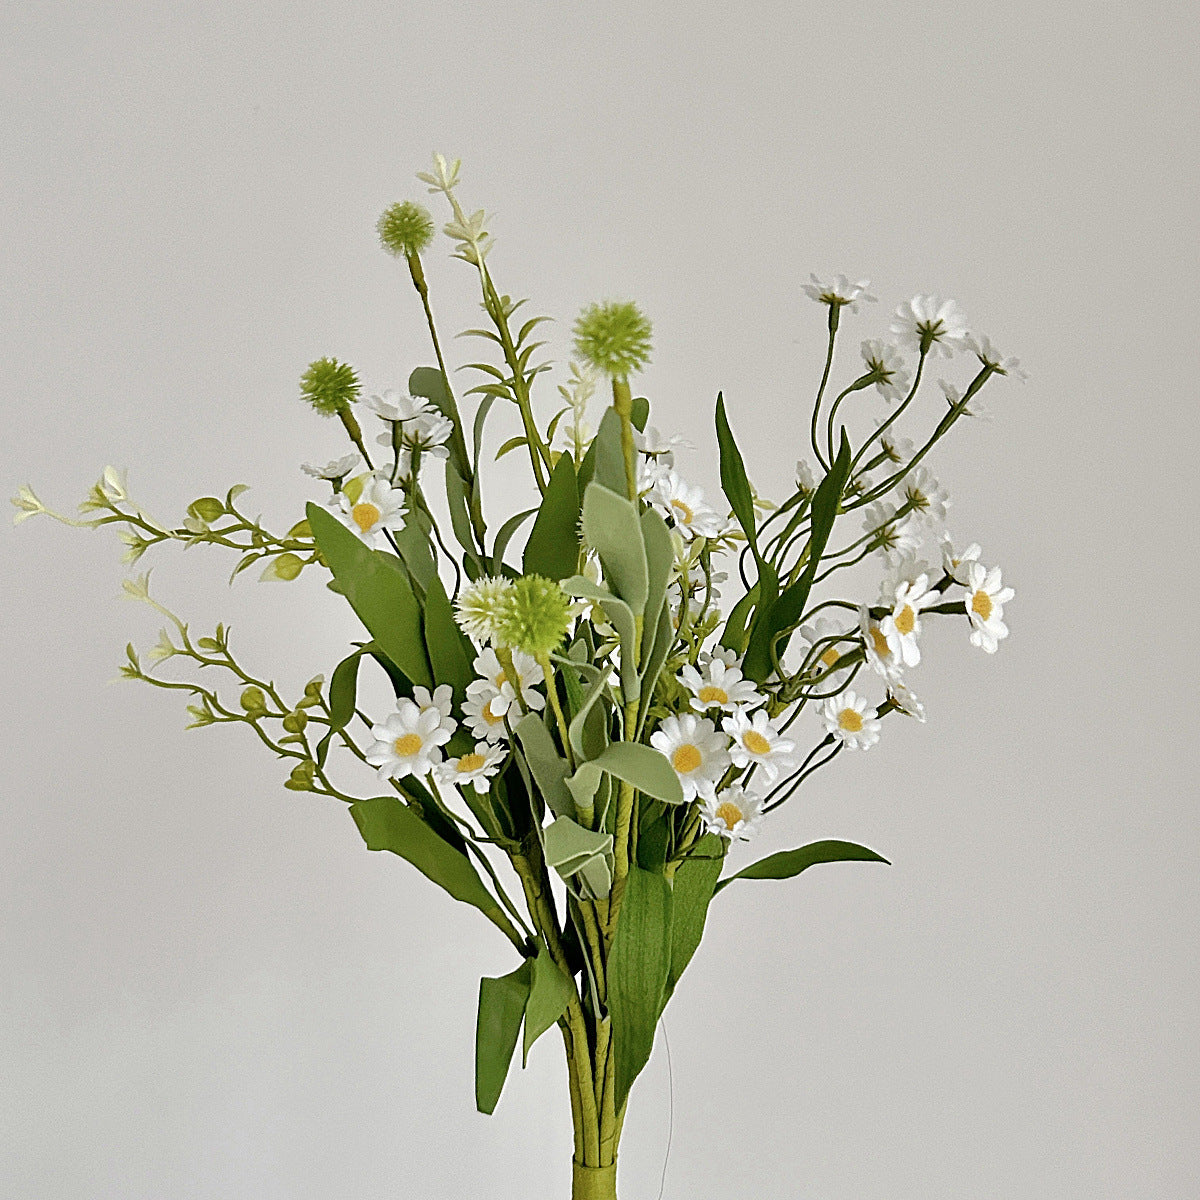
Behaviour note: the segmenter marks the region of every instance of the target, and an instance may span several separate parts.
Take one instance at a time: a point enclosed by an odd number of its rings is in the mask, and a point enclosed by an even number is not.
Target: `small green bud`
[[[352,367],[333,358],[321,358],[310,364],[300,380],[301,396],[323,415],[332,416],[344,409],[360,395],[360,384],[356,373]]]
[[[272,558],[260,576],[260,581],[293,581],[298,577],[303,568],[303,562],[296,554],[289,552],[285,552]]]
[[[190,504],[187,510],[188,514],[205,522],[211,522],[220,518],[225,513],[225,507],[222,501],[214,497],[201,497]]]
[[[517,579],[499,604],[494,624],[494,639],[498,645],[517,649],[537,657],[543,657],[559,647],[565,636],[571,615],[571,601],[557,582],[537,575],[530,575]]]
[[[624,378],[643,367],[650,360],[651,342],[651,324],[634,302],[592,303],[582,311],[574,325],[575,345],[578,356],[600,371],[616,378]]]
[[[384,211],[376,224],[381,244],[385,250],[398,257],[407,257],[419,254],[428,247],[434,237],[435,227],[432,217],[426,209],[410,201],[402,201],[394,204]]]
[[[306,760],[297,765],[290,774],[289,778],[285,781],[284,786],[290,790],[304,791],[312,790],[314,774],[314,763],[310,760]]]
[[[299,708],[288,713],[283,719],[282,724],[284,729],[291,733],[299,734],[304,730],[308,722],[307,714],[303,710]]]
[[[252,685],[248,687],[241,693],[240,702],[243,709],[252,716],[263,715],[267,710],[266,698],[261,688]]]
[[[314,699],[319,699],[321,695],[325,679],[323,675],[318,675],[306,683],[304,690],[305,696]]]

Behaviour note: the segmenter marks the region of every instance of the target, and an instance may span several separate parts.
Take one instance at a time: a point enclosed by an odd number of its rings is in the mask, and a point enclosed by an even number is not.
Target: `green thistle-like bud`
[[[311,363],[300,379],[301,396],[318,412],[327,416],[333,416],[346,409],[360,395],[360,383],[356,373],[351,366],[332,358],[321,358]]]
[[[624,378],[643,367],[650,360],[651,342],[651,324],[634,302],[592,303],[583,310],[574,325],[575,343],[577,355],[599,370],[615,378]]]
[[[434,237],[435,225],[430,213],[423,207],[410,201],[402,201],[394,204],[384,211],[376,224],[382,247],[394,256],[406,258],[420,253],[428,247]]]
[[[465,633],[483,643],[493,639],[506,600],[514,585],[506,578],[485,576],[464,587],[461,591],[456,602],[456,621]]]
[[[502,603],[496,619],[494,638],[498,645],[522,651],[541,659],[558,648],[564,639],[571,616],[571,601],[557,582],[537,575],[527,575],[515,581]]]

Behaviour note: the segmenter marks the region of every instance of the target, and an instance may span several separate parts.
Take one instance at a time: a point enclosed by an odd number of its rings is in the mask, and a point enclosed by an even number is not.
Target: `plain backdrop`
[[[868,843],[893,864],[823,866],[790,883],[734,887],[715,904],[703,947],[666,1015],[671,1071],[662,1040],[633,1096],[621,1162],[622,1198],[654,1200],[672,1130],[664,1197],[701,1200],[1195,1200],[1200,1172],[1197,932],[1196,335],[1200,326],[1195,5],[1184,3],[534,4],[9,2],[2,7],[2,485],[30,482],[49,505],[69,512],[108,462],[127,467],[138,502],[173,523],[193,498],[247,482],[246,508],[285,529],[321,491],[297,466],[343,453],[339,430],[298,404],[298,375],[321,354],[353,361],[370,390],[399,385],[431,356],[407,272],[378,250],[373,222],[391,201],[429,198],[414,177],[436,149],[462,160],[463,202],[492,212],[500,287],[554,318],[538,411],[552,412],[575,312],[590,299],[634,296],[655,321],[655,360],[641,381],[658,426],[693,440],[681,471],[716,496],[713,399],[723,389],[755,481],[767,495],[787,494],[821,364],[824,313],[799,291],[810,271],[869,276],[882,301],[847,319],[835,377],[852,379],[858,339],[884,333],[892,307],[917,292],[949,294],[1032,378],[989,387],[993,423],[963,422],[931,461],[954,498],[948,528],[1005,568],[1012,636],[992,658],[971,647],[960,623],[937,625],[914,678],[929,723],[891,721],[870,755],[845,755],[764,828],[758,853],[834,836]],[[0,1196],[17,1200],[284,1200],[566,1196],[571,1135],[560,1043],[546,1037],[488,1119],[473,1111],[472,1054],[477,979],[516,965],[504,939],[390,855],[370,855],[338,803],[283,790],[284,770],[241,728],[185,731],[184,697],[113,680],[127,640],[150,647],[162,619],[123,600],[117,538],[37,521],[3,534],[3,815],[0,824]],[[287,587],[228,577],[227,551],[171,547],[150,557],[156,595],[203,633],[224,619],[245,662],[291,690],[337,663],[357,626],[315,575]],[[480,323],[472,275],[441,238],[427,259],[436,308],[446,332]],[[488,501],[493,526],[527,498],[516,458],[500,463]],[[452,342],[455,364],[479,357],[476,344]]]

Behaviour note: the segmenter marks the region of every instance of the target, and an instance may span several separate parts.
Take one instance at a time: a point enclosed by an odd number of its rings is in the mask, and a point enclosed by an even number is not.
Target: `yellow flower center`
[[[971,603],[971,610],[986,622],[989,618],[994,607],[992,599],[986,591],[980,590],[974,593]]]
[[[830,646],[821,656],[820,661],[828,667],[834,666],[837,662],[841,655],[836,646]]]
[[[410,757],[419,753],[423,745],[423,739],[417,733],[406,733],[394,741],[394,752],[401,757]]]
[[[729,697],[725,690],[716,686],[710,685],[701,688],[698,694],[698,699],[707,705],[720,704],[722,705],[728,703]]]
[[[742,736],[743,746],[754,755],[765,755],[769,753],[771,748],[769,741],[760,733],[753,729],[749,729]]]
[[[457,760],[456,769],[459,773],[466,773],[478,770],[485,765],[485,757],[477,753],[469,753],[462,756]]]
[[[690,525],[694,519],[694,511],[685,503],[679,499],[672,499],[671,506],[675,513],[677,520],[686,525]]]
[[[891,652],[886,638],[878,626],[871,626],[870,633],[872,639],[874,650],[877,656],[885,659],[890,657]]]
[[[497,714],[493,712],[491,705],[491,700],[481,709],[481,714],[484,720],[490,725],[495,725],[501,723],[504,719],[503,714]]]
[[[906,604],[901,611],[894,619],[896,629],[903,635],[911,634],[915,628],[916,616],[915,612],[911,605]]]
[[[351,512],[352,518],[363,533],[367,532],[379,522],[381,514],[380,509],[374,504],[363,502],[353,506]]]
[[[703,760],[702,755],[696,746],[689,744],[683,744],[677,748],[672,757],[672,766],[679,774],[688,774],[701,766]]]
[[[856,733],[862,731],[864,722],[862,715],[855,709],[847,707],[838,714],[838,724],[840,728],[848,732]]]
[[[717,807],[715,815],[721,819],[729,830],[733,830],[736,824],[745,817],[743,812],[733,801],[725,800]]]

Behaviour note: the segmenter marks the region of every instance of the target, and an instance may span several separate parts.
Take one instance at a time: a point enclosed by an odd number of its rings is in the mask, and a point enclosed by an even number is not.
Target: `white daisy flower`
[[[902,672],[902,662],[893,652],[890,644],[879,623],[870,616],[869,609],[866,605],[861,605],[859,610],[860,620],[859,627],[863,640],[866,662],[878,674],[891,684],[899,680]]]
[[[310,477],[332,481],[337,481],[351,474],[360,461],[359,454],[353,453],[332,461],[320,468],[309,463],[301,463],[301,470]]]
[[[880,448],[891,463],[900,464],[910,461],[916,455],[916,448],[914,443],[911,439],[897,435],[894,426],[890,426],[879,435]],[[881,419],[876,422],[877,430],[886,423],[886,419]]]
[[[701,488],[687,485],[673,469],[669,468],[659,475],[647,500],[673,519],[676,528],[688,537],[716,538],[724,532],[726,522],[705,502]]]
[[[817,302],[839,307],[846,306],[853,312],[857,312],[859,301],[874,302],[877,298],[866,291],[870,284],[870,280],[864,279],[851,284],[845,275],[839,274],[829,283],[823,282],[814,274],[810,274],[811,284],[802,284],[801,287],[807,296]]]
[[[722,727],[732,740],[729,752],[733,764],[740,768],[755,766],[761,769],[767,782],[772,784],[781,772],[785,772],[794,765],[795,742],[782,737],[763,709],[750,716],[743,710],[723,719]]]
[[[982,550],[978,543],[972,543],[961,551],[956,550],[949,534],[945,532],[940,539],[943,567],[946,573],[956,582],[965,586],[968,582],[970,564],[978,562]]]
[[[907,502],[911,504],[914,515],[924,519],[929,524],[939,523],[945,519],[950,502],[948,492],[925,466],[921,465],[902,479],[897,487]]]
[[[967,594],[964,603],[972,628],[970,639],[971,643],[989,653],[996,653],[998,642],[1008,636],[1008,630],[1002,619],[1004,605],[1016,595],[1012,588],[1002,586],[1000,567],[986,569],[980,562],[973,562],[968,566]]]
[[[932,567],[923,559],[918,559],[912,554],[906,554],[890,564],[881,580],[879,596],[879,603],[889,607],[894,604],[897,590],[902,584],[915,582],[917,578],[923,574],[932,577]]]
[[[533,689],[545,679],[542,668],[532,656],[515,648],[510,652],[518,680],[515,685],[508,677],[493,648],[487,648],[473,662],[474,670],[498,693],[503,693],[506,685],[511,693],[511,699],[515,701],[517,688],[526,708],[540,710],[544,707],[545,701],[543,696]]]
[[[413,699],[421,712],[432,709],[438,711],[443,718],[447,719],[451,717],[453,698],[453,690],[450,684],[443,684],[436,687],[432,693],[425,687],[418,685],[414,686]]]
[[[705,670],[710,663],[719,661],[728,667],[739,667],[741,659],[736,650],[717,645],[710,650],[702,650],[698,656],[697,665],[699,669]]]
[[[468,686],[462,708],[465,723],[474,737],[491,743],[506,738],[505,717],[515,696],[510,684],[505,684],[507,692],[504,696],[487,681],[477,680]]]
[[[888,686],[888,693],[889,697],[898,710],[906,715],[911,716],[923,724],[926,720],[926,711],[924,705],[909,686],[901,680],[897,679],[890,682]]]
[[[855,646],[845,625],[831,618],[822,616],[799,628],[798,633],[803,643],[804,653],[806,660],[814,647],[821,643],[816,660],[809,667],[810,672],[815,678],[821,691],[839,691],[851,675],[852,667],[844,667],[835,671],[831,670],[841,658],[854,650]]]
[[[968,335],[965,341],[966,348],[974,352],[984,365],[992,367],[995,372],[1003,375],[1012,376],[1023,382],[1028,379],[1028,373],[1021,369],[1017,357],[1003,357],[987,336]]]
[[[718,731],[710,720],[687,713],[665,718],[658,729],[650,737],[651,745],[667,758],[680,780],[685,801],[690,802],[698,796],[705,798],[714,795],[716,783],[729,765],[728,739]]]
[[[940,593],[930,589],[929,576],[922,573],[913,583],[901,583],[896,590],[893,611],[882,619],[880,627],[894,656],[906,666],[917,666],[920,661],[920,652],[917,640],[921,630],[919,615],[922,609],[941,600]]]
[[[762,817],[762,797],[746,791],[740,785],[734,784],[717,795],[705,799],[701,811],[707,832],[714,833],[731,841],[736,840],[749,841],[757,831]]]
[[[890,503],[876,501],[864,510],[863,529],[873,536],[872,547],[884,555],[888,562],[897,562],[914,553],[920,546],[923,539],[919,526],[910,513],[900,520],[896,521],[896,508]]]
[[[485,741],[476,744],[474,750],[455,758],[450,758],[439,767],[436,774],[439,782],[463,788],[471,785],[477,793],[488,793],[490,780],[499,770],[507,755],[506,748],[493,745]]]
[[[866,698],[859,697],[852,691],[847,691],[843,695],[826,700],[820,711],[820,717],[827,731],[843,743],[846,748],[856,750],[867,750],[879,740],[880,726],[876,710],[868,706]]]
[[[903,399],[909,389],[911,376],[897,347],[891,343],[876,339],[862,341],[861,353],[868,372],[875,376],[874,382],[877,390],[887,401]]]
[[[757,690],[753,682],[743,678],[740,667],[728,665],[721,660],[711,659],[702,667],[686,665],[680,671],[680,680],[692,694],[690,705],[696,712],[703,713],[714,706],[725,712],[733,712],[743,707],[753,707],[765,699]]]
[[[405,698],[398,701],[396,711],[370,730],[376,742],[365,754],[366,761],[377,768],[381,779],[393,779],[411,775],[424,778],[443,760],[440,746],[451,739],[455,724],[444,717],[434,705],[421,710],[416,703]]]
[[[992,412],[976,394],[961,411],[964,416],[972,417],[987,422],[992,421]],[[957,405],[962,399],[963,394],[959,388],[943,379],[939,379],[938,383],[950,407]]]
[[[368,545],[378,549],[387,549],[386,531],[398,532],[404,528],[405,520],[403,509],[405,497],[403,490],[393,488],[384,480],[371,476],[366,479],[356,500],[352,502],[344,492],[338,491],[327,505],[341,521]]]
[[[962,347],[968,334],[965,317],[952,299],[943,300],[936,295],[919,295],[901,305],[896,309],[890,331],[901,344],[932,355],[951,356],[955,350]]]
[[[430,403],[426,398],[411,396],[400,392],[396,389],[385,389],[382,394],[375,394],[366,398],[366,405],[382,419],[393,423],[411,421],[430,409]]]
[[[664,436],[655,426],[647,426],[644,432],[634,430],[633,435],[635,446],[642,454],[649,456],[669,467],[673,467],[675,453],[681,450],[694,448],[693,443],[679,435]]]

